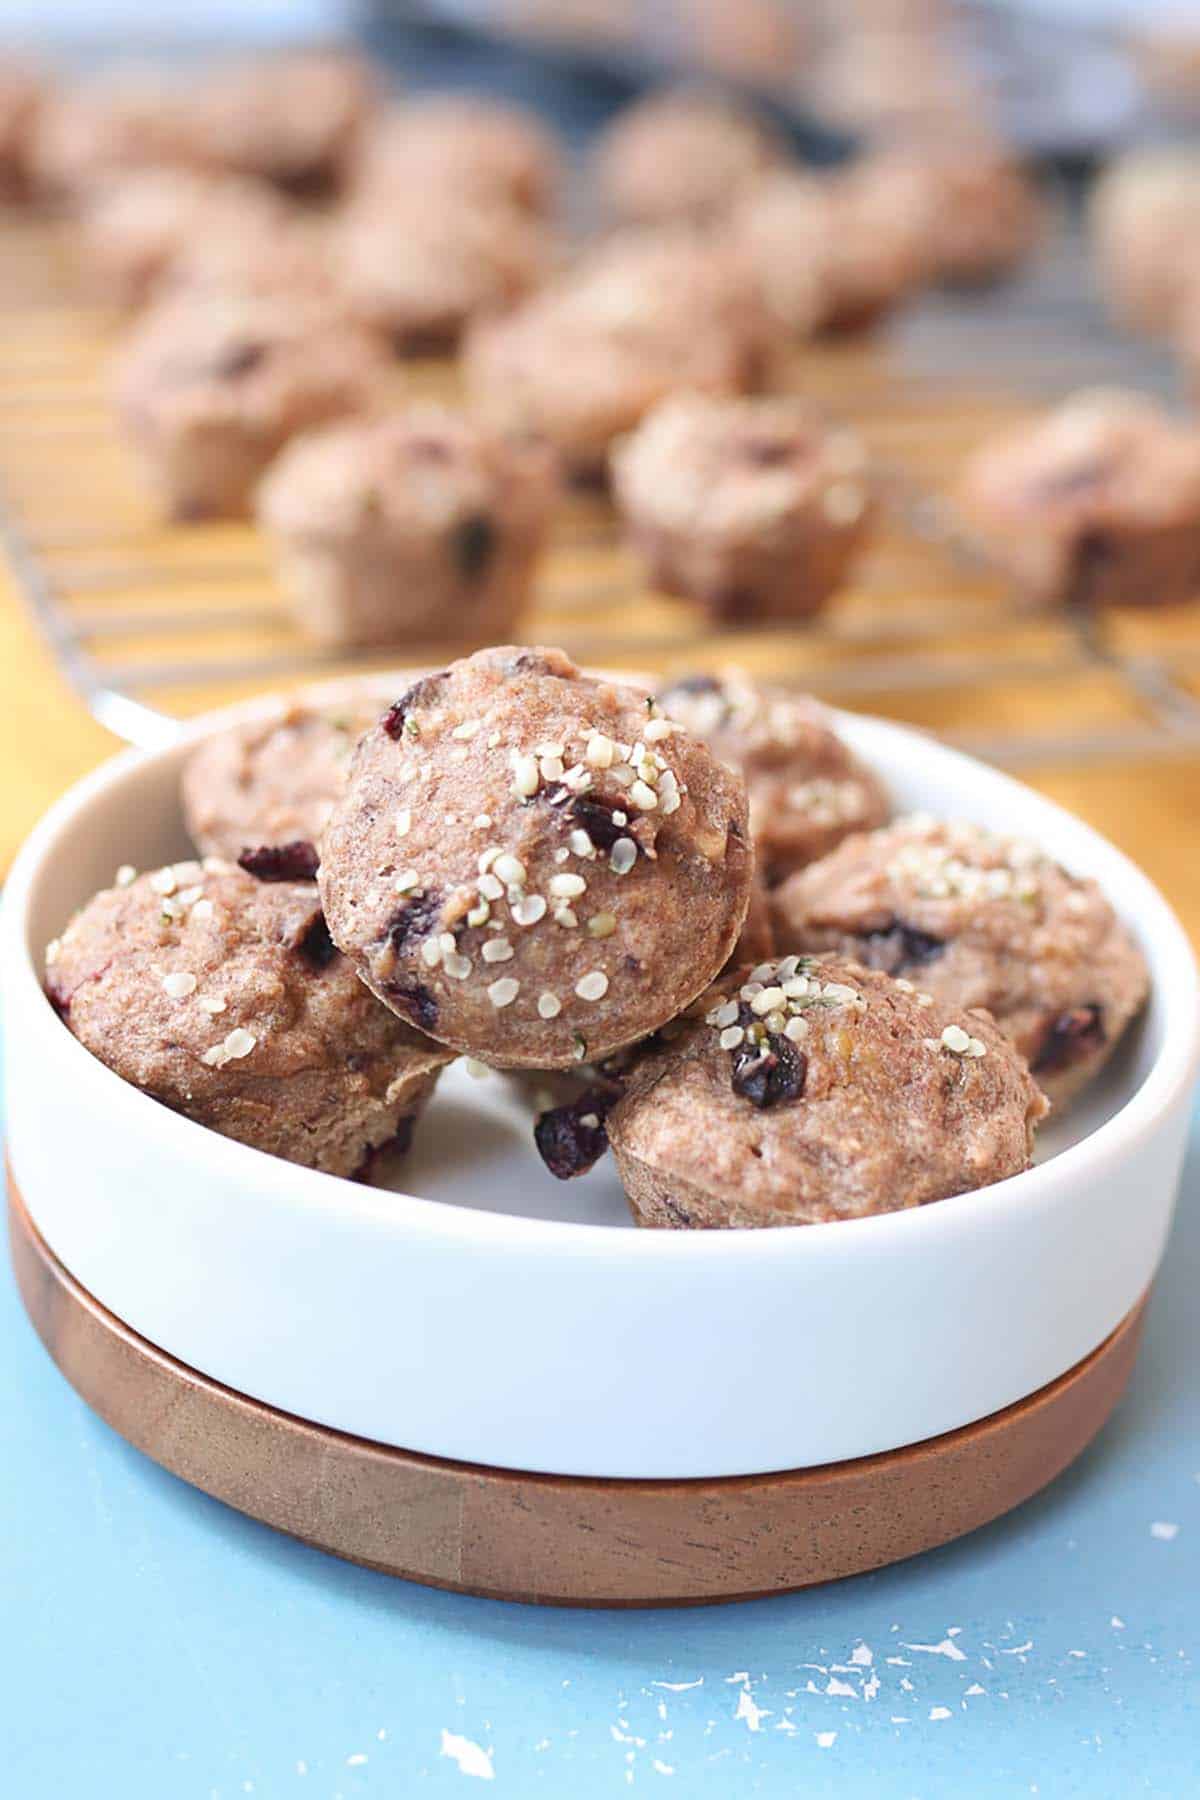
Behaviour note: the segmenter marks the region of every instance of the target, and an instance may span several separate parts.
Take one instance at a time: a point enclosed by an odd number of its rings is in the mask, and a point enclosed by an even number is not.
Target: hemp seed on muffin
[[[804,619],[820,611],[846,576],[869,531],[873,500],[864,447],[852,432],[830,429],[813,406],[794,398],[716,399],[682,393],[663,400],[613,452],[613,488],[617,504],[652,585],[668,593],[700,601],[717,619],[728,622]]]
[[[600,1059],[654,1030],[688,1004],[728,959],[746,918],[753,871],[744,786],[700,743],[656,709],[647,693],[580,671],[556,649],[488,649],[415,683],[359,743],[347,787],[325,830],[319,879],[330,930],[365,982],[386,1004],[437,1039],[497,1067],[561,1068]]]
[[[365,1175],[385,1147],[403,1149],[449,1055],[374,1001],[331,942],[312,880],[288,880],[286,864],[276,863],[264,880],[226,862],[179,863],[136,876],[129,868],[79,912],[46,954],[46,989],[54,1007],[80,1042],[123,1079],[191,1120],[289,1161],[343,1176]]]

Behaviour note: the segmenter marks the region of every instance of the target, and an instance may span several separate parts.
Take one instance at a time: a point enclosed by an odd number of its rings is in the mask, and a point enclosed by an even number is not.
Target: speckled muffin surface
[[[464,373],[472,400],[485,416],[508,428],[538,430],[557,448],[571,472],[589,479],[603,473],[611,440],[634,426],[664,396],[679,389],[722,395],[756,391],[765,381],[778,342],[755,281],[737,256],[686,231],[623,233],[581,259],[575,268],[503,318],[481,322],[467,335]]]
[[[343,315],[322,298],[299,295],[194,292],[166,299],[146,314],[131,335],[116,370],[116,398],[122,423],[152,482],[175,517],[239,516],[249,509],[255,485],[267,464],[292,434],[370,407],[388,376],[388,361],[373,335],[348,325]]]
[[[987,1008],[1027,1061],[1039,1085],[1057,1106],[1074,1096],[1102,1066],[1145,1001],[1149,977],[1142,953],[1094,881],[1072,877],[1036,846],[967,824],[913,816],[871,833],[852,836],[830,855],[790,878],[772,895],[777,941],[782,948],[836,952],[910,981],[945,1004]]]
[[[652,1031],[690,1002],[727,959],[740,933],[749,903],[752,869],[744,787],[699,743],[651,706],[645,693],[580,673],[558,650],[503,648],[481,652],[415,684],[360,742],[346,791],[324,835],[320,883],[331,933],[381,999],[438,1039],[498,1067],[556,1068],[598,1058]]]
[[[276,547],[282,581],[302,628],[321,642],[340,644],[400,644],[416,639],[496,641],[510,636],[527,601],[558,486],[553,458],[545,444],[492,432],[451,408],[424,405],[369,421],[351,422],[295,440],[272,467],[259,491],[258,518]]]
[[[1191,599],[1200,588],[1200,431],[1141,394],[1116,389],[1082,392],[1028,427],[1012,431],[979,448],[962,472],[958,497],[963,513],[1013,575],[1019,597],[1031,606],[1161,605]]]
[[[707,223],[720,218],[766,169],[779,159],[781,149],[765,126],[754,114],[719,95],[701,90],[681,89],[652,94],[623,111],[603,135],[595,157],[595,175],[603,207],[617,220],[641,224]]]
[[[992,1184],[1029,1167],[1035,1129],[1047,1106],[1020,1059],[986,1013],[949,1008],[852,962],[791,956],[722,976],[678,1027],[643,1055],[607,1120],[607,1134],[637,1223],[674,1229],[797,1225],[856,1219],[915,1207]]]
[[[329,938],[312,881],[262,881],[226,862],[176,864],[137,876],[129,869],[85,906],[46,952],[47,993],[70,1030],[96,1056],[132,1085],[199,1124],[288,1160],[343,1176],[364,1173],[374,1152],[406,1137],[448,1057],[442,1049],[407,1027],[368,993]]]
[[[723,762],[741,772],[747,784],[751,828],[759,870],[768,888],[831,851],[847,836],[884,824],[891,811],[885,784],[877,773],[861,762],[838,735],[827,709],[811,697],[757,683],[737,669],[682,677],[659,690],[659,706],[705,742]]]
[[[844,579],[869,530],[873,503],[864,447],[853,432],[829,429],[815,408],[798,399],[714,399],[683,393],[664,400],[613,450],[613,490],[632,543],[641,556],[652,584],[667,592],[700,601],[716,617],[729,622],[810,617],[821,609]]]
[[[343,789],[358,736],[379,718],[380,704],[365,695],[351,694],[334,706],[285,701],[267,715],[214,733],[194,750],[185,765],[181,785],[185,822],[192,841],[204,853],[235,860],[247,849],[306,841],[318,849],[333,805]]]

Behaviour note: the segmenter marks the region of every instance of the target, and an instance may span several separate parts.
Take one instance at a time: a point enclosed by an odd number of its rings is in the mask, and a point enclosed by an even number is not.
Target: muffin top
[[[486,205],[500,203],[545,217],[553,208],[562,174],[557,145],[532,112],[465,95],[444,94],[394,106],[368,131],[357,168],[356,185],[359,192],[424,193],[448,201],[468,199]]]
[[[332,934],[379,997],[429,1033],[495,1066],[562,1067],[599,1058],[653,1030],[692,1000],[728,958],[748,910],[752,872],[744,787],[704,746],[659,712],[645,693],[582,673],[557,650],[504,648],[483,651],[415,684],[363,739],[325,835],[320,885]]]
[[[606,209],[618,219],[642,223],[703,222],[719,216],[780,156],[780,147],[759,117],[720,94],[685,88],[655,92],[625,109],[603,135],[596,154],[596,179]]]
[[[707,1228],[811,1223],[858,1218],[909,1208],[987,1185],[1027,1169],[1045,1102],[1019,1057],[986,1013],[945,1007],[851,961],[791,956],[723,975],[691,1011],[638,1059],[624,1094],[608,1114],[607,1133],[636,1216],[644,1224]]]

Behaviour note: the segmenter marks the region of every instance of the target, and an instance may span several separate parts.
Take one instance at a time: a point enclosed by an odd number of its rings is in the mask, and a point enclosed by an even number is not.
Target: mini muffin
[[[755,114],[719,94],[690,89],[657,91],[622,111],[601,137],[596,149],[594,175],[603,207],[616,220],[636,224],[706,224],[721,218],[735,202],[781,154],[779,144]]]
[[[1148,976],[1144,957],[1094,881],[1072,877],[1035,846],[959,822],[943,823],[921,816],[848,839],[829,856],[794,875],[771,895],[778,942],[789,949],[834,952],[908,980],[946,1005],[988,1008],[1054,1104],[1061,1105],[1081,1090],[1106,1061],[1148,995]]]
[[[891,188],[896,215],[912,214],[917,221],[927,273],[932,280],[954,286],[981,286],[1006,278],[1026,262],[1040,240],[1046,224],[1046,211],[1031,178],[1004,145],[982,134],[951,133],[939,140],[924,135],[874,159],[875,179],[882,193]]]
[[[697,995],[728,958],[746,918],[753,872],[744,787],[704,746],[657,712],[646,693],[583,674],[557,650],[488,649],[416,683],[360,742],[348,783],[325,832],[319,882],[331,931],[370,988],[392,1008],[440,1040],[498,1067],[562,1068],[600,1058],[656,1029]]]
[[[1179,303],[1200,274],[1200,154],[1192,147],[1131,150],[1114,161],[1095,184],[1089,204],[1090,237],[1099,277],[1112,312],[1129,328],[1150,333],[1168,332],[1172,328]]]
[[[258,517],[276,549],[280,577],[301,628],[322,644],[397,645],[412,639],[494,639],[509,636],[528,600],[557,488],[552,457],[543,444],[503,437],[446,408],[424,404],[387,417],[347,423],[295,440],[272,467],[259,492]]]
[[[191,123],[187,91],[180,78],[149,66],[127,65],[105,75],[63,86],[49,97],[37,115],[29,145],[30,178],[36,191],[49,198],[74,200],[121,172],[158,165],[202,167],[206,161]]]
[[[1047,1105],[1021,1060],[987,1014],[920,1000],[909,988],[851,962],[792,956],[722,976],[683,1023],[640,1057],[621,1097],[607,1114],[607,1133],[635,1220],[643,1226],[706,1229],[808,1224],[862,1218],[922,1205],[990,1185],[1029,1168],[1036,1128]]]
[[[28,197],[30,182],[29,160],[32,139],[44,99],[43,81],[34,70],[12,58],[0,56],[0,199],[7,202],[20,201]]]
[[[763,180],[736,210],[731,224],[735,243],[759,282],[766,305],[782,327],[796,336],[856,331],[871,325],[913,295],[928,273],[920,219],[911,207],[898,208],[891,180],[876,158],[866,158],[832,175],[780,172]]]
[[[352,52],[327,48],[282,52],[218,70],[201,83],[191,102],[194,128],[208,159],[218,166],[260,178],[296,195],[315,196],[338,190],[347,175],[377,100],[376,83],[367,61]]]
[[[333,804],[343,790],[357,739],[378,717],[379,705],[364,694],[349,694],[336,705],[283,700],[269,714],[212,734],[188,758],[182,777],[183,810],[189,836],[202,852],[234,860],[248,849],[307,841],[318,850]]]
[[[353,313],[386,336],[400,355],[453,349],[471,320],[510,308],[545,281],[556,257],[552,238],[536,219],[505,204],[481,205],[470,199],[450,199],[418,190],[410,195],[362,200],[347,215],[334,240],[339,289]]]
[[[116,399],[123,427],[169,512],[179,518],[245,515],[262,471],[292,435],[338,417],[367,410],[388,377],[385,350],[369,332],[349,326],[340,312],[318,297],[192,293],[170,297],[149,311],[131,334],[117,370]]]
[[[834,730],[829,712],[811,697],[756,683],[738,669],[726,669],[717,674],[680,677],[658,691],[659,708],[708,744],[721,761],[742,773],[747,785],[750,821],[758,867],[767,885],[773,887],[795,871],[828,854],[847,836],[883,824],[891,814],[887,792],[877,773],[863,765]]]
[[[1036,421],[987,442],[967,461],[957,495],[962,513],[1013,576],[1020,598],[1029,606],[1161,605],[1191,599],[1200,589],[1200,429],[1174,418],[1150,398],[1130,391],[1083,392]]]
[[[366,135],[356,173],[356,189],[382,200],[390,195],[407,199],[416,193],[447,203],[466,202],[481,206],[501,205],[544,218],[554,210],[562,174],[558,145],[532,112],[491,102],[476,95],[442,94],[390,108]]]
[[[448,1055],[375,1002],[331,943],[312,881],[256,877],[228,863],[177,863],[95,895],[46,953],[47,992],[58,1013],[83,1045],[125,1080],[182,1115],[256,1148],[337,1175],[366,1173],[376,1152],[393,1144],[402,1149]]]
[[[153,292],[156,300],[182,294],[202,294],[222,301],[229,295],[277,295],[285,298],[300,296],[309,302],[319,298],[353,318],[352,309],[340,291],[332,263],[332,231],[326,213],[291,206],[260,183],[249,183],[257,195],[265,194],[279,212],[269,233],[246,231],[244,221],[233,212],[211,220],[205,232],[179,245]],[[243,186],[241,178],[225,177],[223,181]]]
[[[124,308],[138,307],[148,299],[176,259],[192,245],[216,239],[268,245],[288,220],[288,208],[277,195],[261,184],[235,177],[216,178],[197,171],[167,166],[127,172],[86,197],[80,221],[79,253],[91,286],[100,299]]]
[[[551,441],[575,477],[590,480],[602,474],[612,439],[633,427],[664,396],[680,388],[719,396],[755,391],[767,380],[776,341],[756,286],[740,262],[723,249],[686,232],[625,233],[584,256],[575,268],[504,318],[482,322],[467,337],[465,372],[470,395],[484,414],[507,429],[534,429]]]
[[[700,601],[720,621],[734,623],[807,618],[820,611],[844,579],[870,528],[871,498],[863,447],[852,433],[830,430],[813,406],[797,398],[716,399],[682,393],[663,400],[613,452],[613,490],[632,542],[645,564],[651,584],[671,594]]]

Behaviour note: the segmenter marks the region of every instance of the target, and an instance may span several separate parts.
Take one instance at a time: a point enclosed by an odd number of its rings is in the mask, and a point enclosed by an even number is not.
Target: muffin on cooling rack
[[[32,137],[42,105],[45,91],[42,80],[34,70],[12,58],[0,56],[0,200],[8,202],[23,200],[28,197],[30,178],[29,160]]]
[[[1188,146],[1130,151],[1115,160],[1096,183],[1089,204],[1090,238],[1100,280],[1113,313],[1128,327],[1151,333],[1171,331],[1180,301],[1200,280],[1200,153]]]
[[[484,415],[504,428],[537,430],[552,443],[572,476],[589,480],[603,474],[611,440],[637,423],[659,399],[679,389],[722,396],[757,390],[769,376],[777,340],[755,284],[736,257],[688,232],[666,231],[622,234],[581,259],[575,268],[502,319],[483,321],[468,334],[464,364],[469,393]]]
[[[937,1001],[924,1007],[910,987],[851,962],[790,955],[723,975],[678,1026],[637,1059],[623,1093],[607,1114],[606,1131],[634,1217],[644,1227],[706,1229],[797,1225],[867,1217],[922,1205],[999,1181],[1029,1168],[1036,1126],[1048,1109],[1024,1064],[988,1015]]]
[[[189,103],[193,128],[207,160],[217,166],[262,178],[291,193],[307,196],[336,191],[346,176],[377,98],[375,81],[367,61],[350,52],[326,48],[285,52],[221,69],[200,82]]]
[[[780,146],[755,114],[720,95],[692,89],[673,89],[654,93],[624,110],[600,139],[595,156],[595,178],[603,208],[615,219],[634,224],[708,223],[720,218],[780,155]]]
[[[263,184],[232,176],[216,177],[187,168],[156,167],[124,173],[85,198],[79,223],[78,252],[90,283],[99,298],[124,308],[135,308],[149,299],[176,259],[193,245],[217,242],[268,245],[287,225],[290,213],[284,201]]]
[[[1030,606],[1160,605],[1188,600],[1200,592],[1200,429],[1174,418],[1148,396],[1116,390],[1098,390],[1077,395],[1037,421],[987,442],[969,459],[959,483],[958,498],[963,513],[1015,581],[1019,596]]]
[[[262,878],[225,862],[185,862],[145,873],[93,897],[46,952],[47,993],[66,1024],[83,1045],[125,1080],[187,1118],[268,1153],[339,1176],[364,1175],[385,1147],[403,1149],[449,1055],[407,1026],[369,994],[330,940],[313,880],[295,878],[287,859],[247,859]],[[296,853],[291,865],[311,876],[311,866]]]
[[[356,169],[356,192],[384,202],[389,195],[406,199],[418,194],[447,203],[470,201],[477,205],[503,205],[544,218],[554,210],[562,174],[559,148],[532,112],[471,96],[446,94],[396,105],[379,118],[366,134]]]
[[[73,200],[120,172],[157,165],[202,166],[206,160],[192,125],[187,90],[182,81],[152,67],[127,66],[107,75],[60,86],[39,110],[29,144],[30,177],[36,191],[52,198]]]
[[[389,370],[385,350],[371,334],[348,324],[340,312],[321,299],[299,296],[191,293],[167,299],[147,313],[130,336],[117,370],[116,395],[121,420],[150,480],[174,517],[240,516],[250,509],[254,489],[264,469],[290,436],[340,416],[365,410],[378,394]]]
[[[929,279],[953,286],[980,286],[1009,276],[1029,258],[1046,228],[1047,211],[1030,177],[1004,145],[988,136],[963,131],[936,138],[922,134],[873,159],[874,179],[884,195],[890,188],[896,213],[914,218]]]
[[[885,786],[876,772],[863,764],[838,735],[827,710],[811,697],[756,682],[738,669],[723,669],[717,674],[682,675],[658,691],[659,708],[708,744],[724,763],[740,771],[746,781],[757,868],[768,886],[774,886],[796,870],[829,853],[850,834],[880,825],[889,817],[890,805]]]
[[[213,733],[193,751],[184,768],[180,792],[189,838],[204,853],[235,860],[248,849],[308,842],[318,851],[329,815],[344,786],[357,738],[377,719],[382,708],[375,699],[352,689],[335,701],[282,701],[271,712]]]
[[[1039,1085],[1057,1106],[1072,1098],[1104,1064],[1146,999],[1148,978],[1144,957],[1094,881],[1074,878],[1036,846],[960,822],[943,823],[920,815],[847,839],[831,854],[794,875],[771,895],[778,943],[792,950],[829,952],[888,972],[939,1004],[986,1009],[1027,1061]]]
[[[730,225],[737,249],[756,276],[769,311],[790,334],[805,336],[821,332],[848,332],[866,328],[913,295],[929,274],[920,219],[912,208],[898,208],[892,182],[879,159],[867,158],[833,174],[820,176],[782,171],[764,178],[734,211]]]
[[[261,486],[257,516],[276,547],[281,580],[302,629],[322,643],[369,645],[436,639],[494,640],[509,637],[527,601],[556,493],[554,462],[547,448],[535,440],[506,438],[447,408],[425,405],[374,420],[350,422],[299,438],[280,457]]]
[[[545,227],[536,219],[505,204],[482,205],[473,200],[416,191],[393,199],[367,196],[350,209],[336,233],[334,249],[338,287],[352,313],[385,335],[401,355],[453,349],[471,320],[508,309],[546,280],[555,258],[555,244]]]
[[[735,623],[806,618],[819,611],[843,580],[869,529],[872,499],[863,446],[851,432],[830,429],[812,407],[799,399],[715,399],[681,393],[661,402],[613,452],[613,486],[617,504],[652,584],[672,594],[699,600],[719,621]]]
[[[424,1031],[497,1067],[565,1068],[606,1055],[658,1028],[690,1002],[724,964],[739,936],[748,908],[753,870],[743,783],[696,739],[656,711],[645,692],[583,674],[558,650],[506,648],[485,650],[413,685],[359,743],[347,785],[324,834],[319,881],[331,932],[375,994]]]

